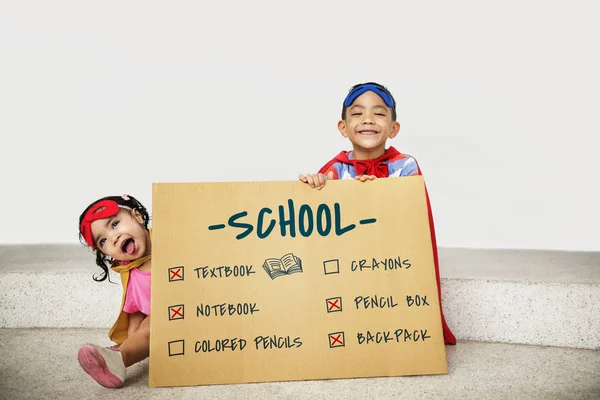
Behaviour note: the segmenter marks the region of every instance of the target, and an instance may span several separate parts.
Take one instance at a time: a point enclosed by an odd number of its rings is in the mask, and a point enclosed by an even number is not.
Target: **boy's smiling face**
[[[353,146],[354,153],[353,159],[374,159],[384,154],[386,142],[388,138],[394,138],[398,133],[400,129],[400,123],[392,120],[392,109],[388,107],[380,96],[371,91],[366,91],[355,100],[346,110],[345,120],[338,121],[338,129],[343,136],[349,139]]]

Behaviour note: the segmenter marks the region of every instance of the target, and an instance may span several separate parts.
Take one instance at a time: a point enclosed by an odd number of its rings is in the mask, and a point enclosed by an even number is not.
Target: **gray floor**
[[[148,388],[148,362],[143,362],[129,369],[126,386],[116,390],[102,388],[81,370],[76,359],[77,348],[85,342],[108,345],[107,329],[7,329],[0,329],[0,400],[7,399],[197,399],[201,398],[238,399],[363,399],[367,398],[442,399],[600,399],[600,350],[590,350],[477,342],[461,342],[456,346],[447,346],[449,374],[437,376],[404,377],[186,387]],[[478,286],[494,282],[545,282],[552,288],[559,284],[577,284],[577,293],[600,283],[600,253],[573,252],[455,249],[440,249],[442,277],[451,278],[446,283],[446,305],[459,304],[462,314],[446,314],[462,324],[454,326],[455,334],[473,332],[476,323],[494,324],[492,316],[470,322],[466,300],[470,298],[451,284],[466,286],[466,282],[475,281]],[[78,245],[26,245],[22,246],[0,246],[0,271],[6,282],[16,273],[26,273],[36,275],[25,280],[19,275],[12,292],[0,289],[0,302],[5,313],[12,314],[30,304],[36,308],[26,313],[39,323],[49,309],[56,320],[59,313],[58,297],[68,293],[71,299],[82,289],[81,297],[105,298],[99,288],[107,285],[94,284],[89,289],[77,286],[53,296],[48,292],[44,303],[36,302],[46,290],[53,291],[52,287],[68,287],[48,283],[53,276],[72,279],[73,274],[80,274],[82,280],[89,281],[94,270],[93,259],[88,250]],[[558,333],[576,337],[581,336],[574,324],[559,328],[557,313],[551,310],[552,316],[534,332],[548,328],[555,337]],[[591,335],[597,338],[597,302],[590,297],[588,314],[581,315]],[[508,309],[510,320],[520,321],[517,309]],[[76,322],[81,323],[81,315],[72,306],[67,313],[77,315]],[[506,320],[499,327],[513,331]],[[503,291],[501,304],[510,299]],[[543,313],[538,310],[527,315],[539,316]],[[84,302],[77,300],[70,306]],[[40,308],[46,303],[48,310]],[[496,316],[502,309],[495,309]]]
[[[107,389],[98,385],[81,370],[76,359],[77,348],[84,342],[106,343],[106,329],[0,329],[0,399],[147,399],[192,399],[209,398],[262,399],[266,398],[289,399],[354,399],[377,398],[432,399],[600,399],[600,351],[476,342],[461,342],[456,346],[447,346],[449,371],[448,375],[337,380],[162,388],[148,388],[147,383],[147,361],[129,368],[126,386],[120,389]]]

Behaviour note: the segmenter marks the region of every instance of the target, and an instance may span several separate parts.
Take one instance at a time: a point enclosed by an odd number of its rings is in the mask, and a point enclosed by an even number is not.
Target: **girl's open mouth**
[[[122,251],[130,255],[134,253],[136,248],[134,239],[129,238],[124,241],[122,245]]]

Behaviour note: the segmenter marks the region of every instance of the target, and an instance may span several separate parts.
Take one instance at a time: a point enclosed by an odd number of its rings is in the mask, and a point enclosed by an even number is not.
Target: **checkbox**
[[[330,348],[341,347],[345,347],[344,332],[334,332],[336,333],[332,333],[328,334]]]
[[[326,299],[327,312],[329,313],[334,312],[341,312],[342,310],[342,298],[340,297],[334,297]]]
[[[176,340],[174,341],[168,342],[168,353],[170,357],[173,356],[184,355],[184,340]]]
[[[169,306],[169,320],[173,320],[184,319],[184,304],[181,304],[177,305]]]
[[[332,274],[339,274],[339,262],[338,258],[333,260],[328,260],[323,262],[325,275]]]
[[[184,267],[182,266],[176,266],[178,267],[173,267],[168,269],[169,278],[169,282],[179,281],[183,281],[184,279]]]

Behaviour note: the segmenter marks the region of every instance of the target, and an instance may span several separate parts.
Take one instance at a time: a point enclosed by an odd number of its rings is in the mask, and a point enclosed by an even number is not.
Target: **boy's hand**
[[[368,180],[373,180],[377,178],[375,175],[368,175],[362,174],[364,175],[356,176],[355,179],[363,182],[364,182]]]
[[[299,175],[299,180],[310,185],[312,189],[313,188],[317,188],[318,191],[323,188],[327,179],[333,179],[333,172],[330,171],[327,175],[321,174],[323,173],[313,174]]]

